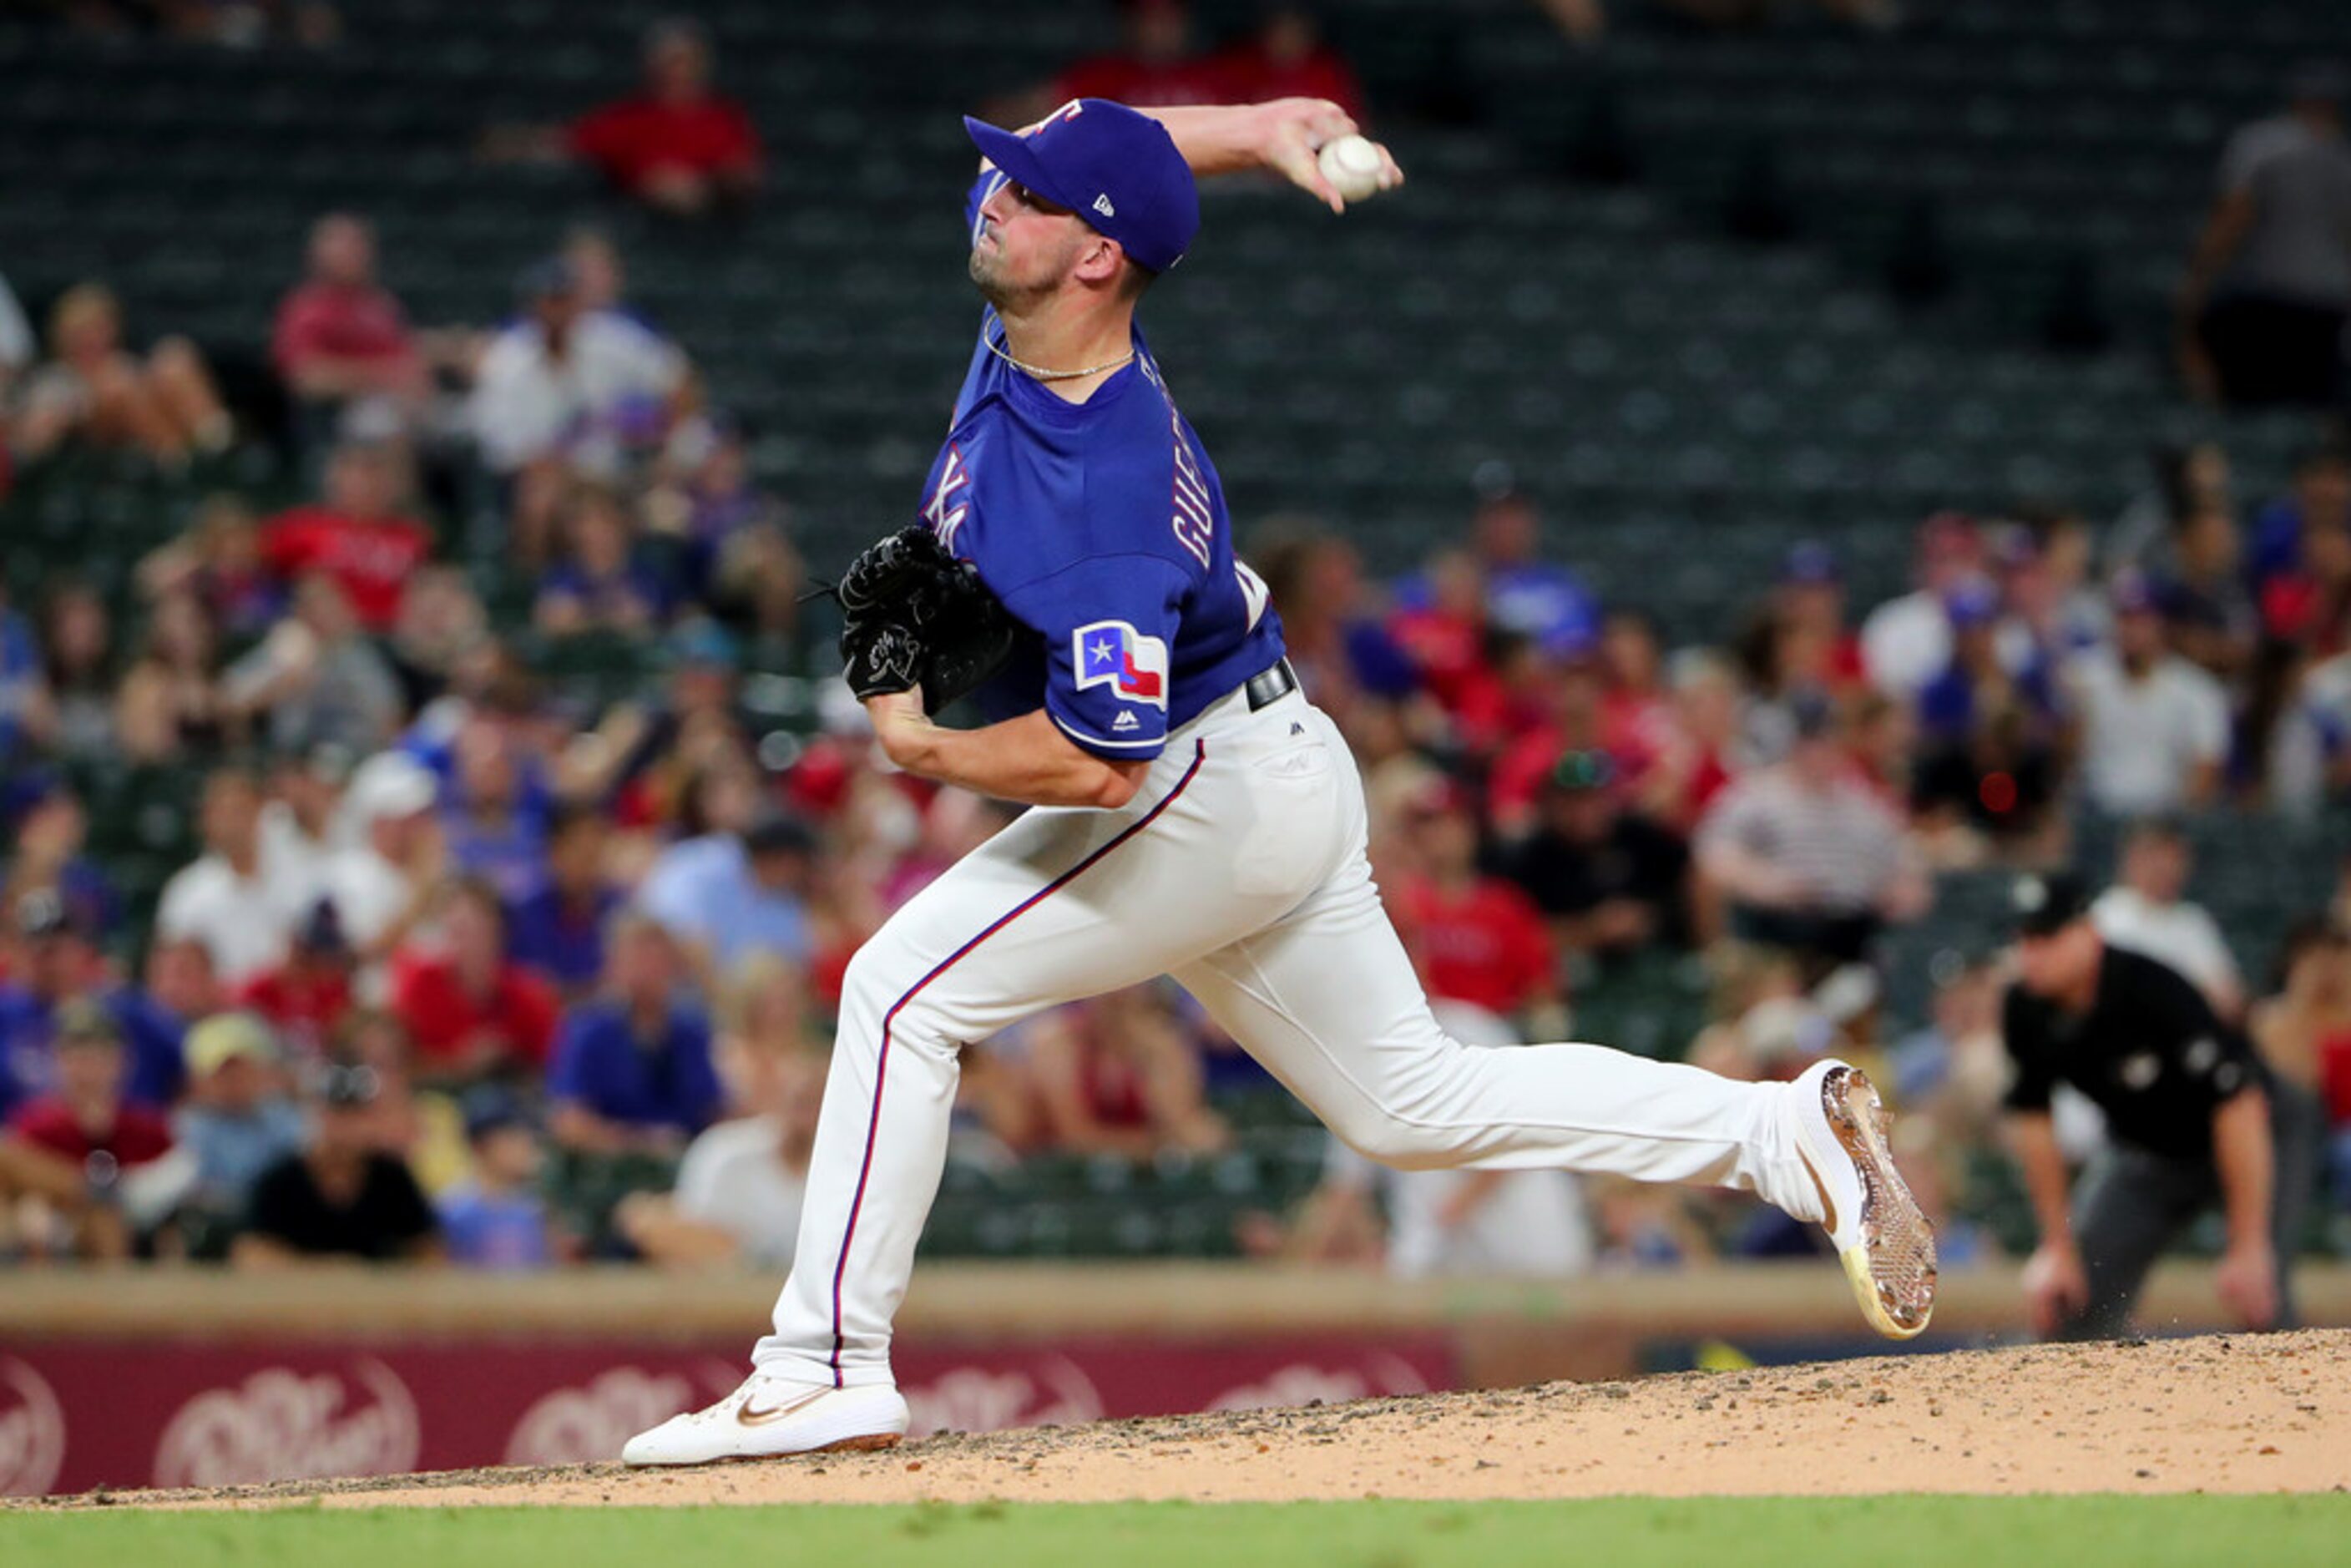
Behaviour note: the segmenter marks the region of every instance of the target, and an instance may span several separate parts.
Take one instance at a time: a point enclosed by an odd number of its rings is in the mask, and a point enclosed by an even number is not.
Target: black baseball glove
[[[1011,656],[1019,628],[969,564],[954,558],[927,528],[914,524],[875,543],[859,556],[831,591],[845,614],[840,646],[847,682],[859,700],[921,686],[926,713],[935,715],[980,685]]]

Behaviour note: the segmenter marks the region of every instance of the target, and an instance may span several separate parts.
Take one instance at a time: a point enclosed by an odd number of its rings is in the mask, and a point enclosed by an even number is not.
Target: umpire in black
[[[2196,986],[2158,961],[2106,944],[2088,918],[2088,889],[2069,875],[2022,877],[2013,889],[2019,974],[2003,997],[2002,1033],[2015,1072],[2007,1098],[2010,1135],[2043,1237],[2024,1275],[2035,1331],[2043,1336],[2085,1340],[2120,1334],[2146,1275],[2166,1246],[2216,1198],[2225,1213],[2228,1244],[2216,1281],[2224,1301],[2249,1328],[2272,1328],[2288,1317],[2285,1269],[2292,1247],[2273,1237],[2273,1145],[2261,1066],[2246,1038],[2219,1019]],[[2051,1122],[2051,1091],[2063,1080],[2105,1111],[2111,1142],[2090,1164],[2069,1209],[2066,1173]]]

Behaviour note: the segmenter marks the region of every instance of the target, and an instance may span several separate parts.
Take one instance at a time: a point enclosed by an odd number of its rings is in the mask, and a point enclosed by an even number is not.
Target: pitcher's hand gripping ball
[[[1348,134],[1322,144],[1316,156],[1321,172],[1347,202],[1361,202],[1379,193],[1386,187],[1384,176],[1388,162],[1379,146],[1360,134]]]

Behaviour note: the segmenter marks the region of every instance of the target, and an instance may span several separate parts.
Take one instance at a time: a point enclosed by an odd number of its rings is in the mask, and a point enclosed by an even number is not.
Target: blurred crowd
[[[629,1256],[680,1265],[788,1256],[841,968],[893,907],[1006,821],[1007,808],[889,771],[849,703],[815,697],[799,731],[776,731],[747,706],[746,639],[709,601],[647,565],[627,487],[563,459],[563,485],[590,485],[620,570],[653,584],[621,621],[586,621],[589,595],[555,576],[525,626],[496,626],[405,486],[402,444],[334,446],[319,503],[252,523],[223,497],[141,570],[142,636],[120,637],[101,599],[71,580],[35,585],[0,621],[11,691],[0,1071],[9,1250],[18,1256],[441,1256],[488,1267]],[[1947,1206],[1992,1135],[2002,1079],[1991,946],[1949,959],[1928,1028],[1893,1040],[1876,965],[1884,931],[1928,913],[1940,869],[2065,864],[2083,813],[2134,821],[2100,927],[2175,966],[2326,1105],[2351,1155],[2351,960],[2334,925],[2301,931],[2273,976],[2249,977],[2191,886],[2184,814],[2223,805],[2315,812],[2351,784],[2343,637],[2351,612],[2351,462],[2314,448],[2285,494],[2242,507],[2217,448],[2174,454],[2147,501],[2103,528],[2055,507],[1926,520],[1911,592],[1862,610],[1826,547],[1798,542],[1722,645],[1668,649],[1639,612],[1602,603],[1544,546],[1537,503],[1508,486],[1478,497],[1461,539],[1396,580],[1372,580],[1337,531],[1276,518],[1249,536],[1308,691],[1342,724],[1365,771],[1389,911],[1458,1034],[1495,1044],[1574,1036],[1580,1005],[1646,967],[1703,966],[1711,1021],[1667,1049],[1740,1077],[1790,1076],[1826,1051],[1871,1059],[1910,1110],[1920,1189]],[[1041,1154],[1144,1162],[1215,1155],[1232,1144],[1226,1109],[1279,1092],[1175,989],[1161,985],[1056,1010],[969,1050],[956,1158],[998,1171]],[[1303,1210],[1246,1215],[1232,1240],[1245,1250],[1445,1268],[1587,1269],[1809,1246],[1748,1203],[1537,1176],[1382,1175],[1338,1155]],[[88,841],[87,779],[152,772],[188,790],[202,853],[164,881],[148,924]],[[663,651],[658,685],[585,714],[517,653],[601,629]],[[1954,1263],[1988,1244],[1946,1211]]]
[[[222,486],[136,567],[129,610],[70,574],[0,584],[0,1260],[184,1258],[259,1268],[312,1254],[523,1269],[591,1259],[778,1267],[789,1257],[841,969],[894,908],[1006,821],[1008,808],[893,773],[810,647],[789,507],[754,478],[745,433],[706,398],[688,353],[629,305],[622,256],[593,229],[553,236],[499,325],[419,327],[379,278],[373,233],[357,214],[325,214],[289,273],[268,350],[304,493],[283,507]],[[1998,955],[1951,954],[1922,1027],[1898,1035],[1877,968],[1885,931],[1930,913],[1938,871],[2065,865],[2084,814],[2134,822],[2100,928],[2180,969],[2329,1115],[2338,1210],[2351,1176],[2351,888],[2252,976],[2199,904],[2181,815],[2227,807],[2312,816],[2351,796],[2351,453],[2314,444],[2281,494],[2248,495],[2214,444],[2158,453],[2146,495],[2111,519],[2040,502],[1920,524],[1908,592],[1857,603],[1833,549],[1798,540],[1706,644],[1672,647],[1635,604],[1602,602],[1532,496],[1496,473],[1429,532],[1449,541],[1399,578],[1370,578],[1340,527],[1287,517],[1244,526],[1308,694],[1341,724],[1365,772],[1387,906],[1454,1034],[1489,1047],[1573,1037],[1592,1000],[1663,967],[1703,975],[1708,1018],[1665,1051],[1742,1078],[1790,1077],[1824,1052],[1868,1061],[1909,1111],[1902,1155],[1958,1265],[1993,1245],[1956,1205],[1999,1120]],[[1241,1216],[1233,1249],[1429,1271],[1572,1272],[1812,1248],[1813,1234],[1745,1201],[1534,1174],[1379,1173],[1339,1149],[1303,1205]],[[1279,1088],[1164,983],[1052,1010],[967,1051],[955,1160],[999,1173],[1044,1155],[1144,1164],[1215,1158]],[[0,286],[7,455],[26,476],[95,448],[195,475],[239,436],[202,353],[169,335],[132,352],[113,296],[95,282],[61,295],[37,334]],[[585,158],[630,197],[692,216],[752,197],[760,152],[741,110],[711,96],[708,40],[669,24],[647,39],[645,93],[563,128],[496,132],[486,156]],[[1181,5],[1136,4],[1120,52],[1075,63],[1039,100],[1095,91],[1158,104],[1299,91],[1359,101],[1346,68],[1288,7],[1235,50],[1197,52]],[[94,810],[191,815],[201,849],[146,898],[90,846]],[[569,653],[616,647],[660,664],[650,685],[590,692],[551,673]],[[2100,1135],[2080,1107],[2060,1119],[2077,1159]]]

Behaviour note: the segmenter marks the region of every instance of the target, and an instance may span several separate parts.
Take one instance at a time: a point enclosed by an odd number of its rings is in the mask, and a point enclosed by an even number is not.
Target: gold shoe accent
[[[1938,1273],[1933,1229],[1895,1166],[1888,1140],[1890,1117],[1869,1078],[1857,1069],[1844,1068],[1826,1073],[1822,1083],[1823,1108],[1830,1125],[1860,1177],[1863,1191],[1859,1242],[1843,1250],[1840,1258],[1865,1316],[1881,1333],[1898,1340],[1914,1337],[1929,1326]]]
[[[746,1427],[755,1427],[769,1424],[799,1410],[834,1390],[827,1387],[818,1387],[783,1405],[770,1409],[754,1411],[747,1397],[736,1413],[737,1423]]]

